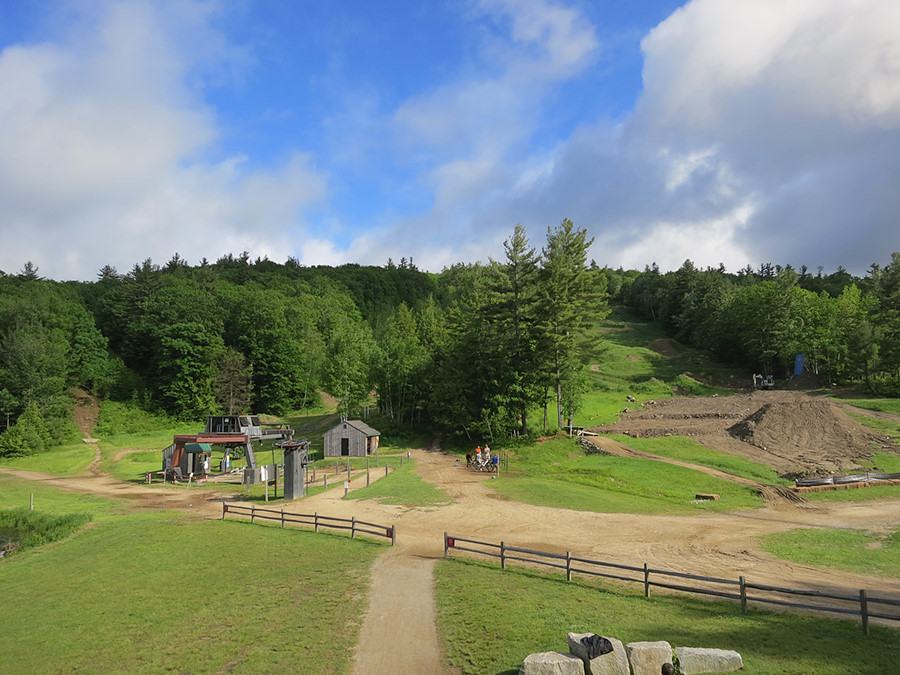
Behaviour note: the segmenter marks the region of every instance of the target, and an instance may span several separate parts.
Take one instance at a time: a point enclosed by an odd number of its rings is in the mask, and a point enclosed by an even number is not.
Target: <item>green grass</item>
[[[423,480],[414,471],[415,467],[413,462],[405,462],[404,466],[380,478],[369,486],[354,491],[348,494],[349,499],[374,499],[382,503],[415,507],[434,507],[448,504],[452,501],[444,492]]]
[[[39,481],[26,480],[7,475],[0,474],[0,508],[9,509],[29,506],[33,494],[35,510],[54,514],[85,513],[96,515],[110,512],[119,508],[121,504],[117,501],[82,493],[62,490]]]
[[[452,557],[439,562],[435,570],[438,626],[451,664],[468,674],[488,673],[514,675],[527,654],[545,651],[567,651],[566,632],[592,632],[629,642],[665,640],[674,646],[702,646],[737,650],[743,657],[745,672],[757,675],[797,675],[804,672],[819,675],[881,675],[895,671],[900,649],[900,631],[872,625],[870,635],[863,639],[858,621],[839,621],[796,614],[768,612],[751,607],[744,616],[736,603],[709,602],[690,597],[658,595],[646,600],[639,585],[601,585],[580,579],[568,584],[561,575],[538,573],[516,566],[500,572],[497,564]]]
[[[895,453],[880,451],[875,453],[870,461],[861,461],[860,463],[869,468],[874,472],[883,473],[900,473],[900,453]]]
[[[900,529],[889,535],[877,535],[848,530],[815,528],[808,528],[768,535],[761,538],[763,550],[783,559],[800,564],[833,568],[846,571],[895,578],[900,577]]]
[[[80,442],[53,448],[45,452],[34,455],[0,459],[0,466],[24,470],[41,472],[64,476],[78,475],[83,473],[94,458],[94,450],[92,446]]]
[[[147,473],[154,473],[161,470],[162,462],[162,452],[158,450],[148,450],[124,455],[118,462],[113,463],[111,472],[114,477],[124,481],[133,481],[144,482]]]
[[[848,411],[847,414],[856,421],[865,426],[876,431],[892,438],[896,444],[900,441],[900,424],[894,421],[876,418],[864,414]]]
[[[0,606],[17,609],[6,612],[0,644],[5,657],[3,669],[7,674],[44,672],[139,673],[179,672],[202,673],[346,673],[365,608],[369,568],[375,556],[384,551],[383,544],[327,534],[254,525],[233,521],[197,521],[169,514],[139,514],[102,522],[60,545],[25,552],[0,565]]]
[[[95,428],[91,431],[96,438],[107,438],[113,436],[137,434],[143,432],[154,432],[160,429],[173,429],[175,433],[194,433],[199,429],[203,429],[203,421],[195,422],[181,422],[165,415],[157,415],[146,411],[131,403],[125,403],[113,401],[101,401],[99,415]]]
[[[706,379],[730,386],[741,385],[750,377],[711,361],[706,354],[671,340],[657,324],[639,320],[624,308],[616,306],[608,318],[598,324],[596,330],[602,339],[591,357],[592,366],[586,369],[587,389],[583,397],[582,411],[573,419],[575,426],[589,427],[616,422],[617,413],[627,406],[633,408],[647,400],[666,398],[676,395],[707,396],[714,394],[725,395],[733,393],[732,389],[704,384],[701,380]],[[627,395],[635,396],[637,403],[631,403],[626,400]],[[650,346],[663,349],[671,355],[663,355]]]
[[[91,520],[91,516],[87,514],[74,514],[56,515],[23,507],[7,510],[0,510],[0,544],[6,539],[11,539],[17,546],[12,553],[19,554],[25,550],[57,541],[67,537]]]
[[[526,503],[585,511],[631,513],[695,513],[712,510],[729,510],[762,506],[763,501],[753,489],[711,477],[699,471],[651,460],[593,455],[586,457],[571,438],[557,437],[531,446],[519,447],[511,461],[511,470],[489,485],[501,496]],[[719,493],[721,500],[694,503],[695,493]]]
[[[837,490],[830,490],[819,492],[803,492],[803,497],[812,502],[820,501],[827,502],[860,502],[884,499],[894,499],[900,497],[900,485],[875,485],[866,487]]]
[[[900,415],[900,399],[896,398],[860,399],[852,398],[840,398],[841,401],[857,407],[874,411],[890,413]]]
[[[636,438],[612,433],[609,437],[637,450],[669,458],[693,463],[717,469],[729,474],[769,484],[793,485],[793,482],[781,478],[771,469],[763,465],[744,458],[708,448],[684,437],[676,436],[649,438]]]

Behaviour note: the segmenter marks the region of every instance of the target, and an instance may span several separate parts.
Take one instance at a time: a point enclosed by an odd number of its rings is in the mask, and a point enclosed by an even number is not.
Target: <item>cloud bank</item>
[[[520,222],[539,246],[546,229],[568,216],[596,238],[591,254],[600,265],[675,269],[688,257],[700,266],[724,264],[730,269],[767,262],[847,267],[857,274],[900,248],[900,231],[893,223],[900,206],[900,31],[900,5],[893,0],[692,0],[642,35],[643,89],[626,114],[613,120],[603,113],[604,72],[615,53],[579,6],[544,0],[483,0],[466,5],[461,20],[470,29],[466,62],[399,101],[341,91],[346,108],[331,110],[320,122],[323,147],[287,143],[275,157],[225,150],[236,131],[212,102],[211,89],[252,77],[266,66],[264,53],[239,28],[222,20],[229,6],[206,3],[98,2],[77,10],[44,42],[8,44],[0,57],[0,204],[0,269],[14,273],[29,259],[54,278],[91,278],[106,263],[124,270],[149,256],[162,263],[177,251],[190,261],[243,251],[281,261],[291,254],[306,264],[370,263],[412,256],[419,267],[438,271],[447,264],[502,256],[502,242]],[[372,202],[355,209],[346,171],[371,171]]]

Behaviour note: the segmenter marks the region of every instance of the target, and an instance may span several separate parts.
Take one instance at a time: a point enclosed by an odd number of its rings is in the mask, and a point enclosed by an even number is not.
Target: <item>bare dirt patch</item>
[[[72,392],[75,399],[74,414],[74,422],[84,437],[90,439],[92,435],[92,430],[96,425],[99,415],[99,404],[96,398],[82,390],[77,389]]]
[[[809,475],[831,475],[865,470],[860,462],[869,459],[878,449],[896,449],[885,436],[873,432],[848,416],[830,399],[792,391],[759,391],[751,393],[722,397],[675,398],[658,401],[641,409],[622,414],[616,423],[592,428],[598,433],[620,433],[639,438],[678,435],[688,437],[709,447],[740,456],[772,467],[780,475],[792,478]]]
[[[672,343],[671,339],[665,338],[659,338],[649,343],[649,348],[659,354],[668,357],[676,357],[681,355],[681,352]]]

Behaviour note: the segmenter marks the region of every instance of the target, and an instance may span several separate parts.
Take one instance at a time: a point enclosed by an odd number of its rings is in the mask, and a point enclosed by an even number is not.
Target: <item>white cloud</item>
[[[296,153],[280,166],[268,170],[248,169],[241,158],[203,159],[214,155],[219,132],[215,112],[206,106],[196,85],[198,71],[210,78],[223,77],[232,60],[244,58],[240,48],[227,58],[225,38],[211,28],[209,3],[102,2],[91,5],[55,43],[9,46],[0,53],[0,195],[5,214],[0,230],[0,269],[14,273],[30,258],[43,274],[56,278],[91,278],[104,263],[124,269],[150,256],[160,263],[177,251],[190,260],[243,250],[281,260],[291,253],[290,231],[302,224],[301,209],[325,195],[325,184],[309,157]]]
[[[701,266],[724,263],[731,268],[768,261],[834,268],[841,264],[859,273],[900,246],[900,233],[895,226],[900,194],[889,177],[900,175],[900,157],[889,149],[900,146],[900,45],[900,5],[892,0],[786,0],[739,3],[728,0],[693,0],[644,37],[644,91],[634,113],[620,127],[584,126],[558,147],[551,162],[542,161],[521,172],[519,182],[532,190],[507,206],[512,221],[554,222],[566,215],[598,237],[593,253],[599,263],[643,265],[653,261],[676,268],[688,257]]]
[[[703,266],[717,266],[719,262],[732,271],[742,268],[750,262],[747,252],[735,243],[736,234],[746,226],[754,211],[752,204],[744,204],[719,217],[687,222],[660,222],[648,224],[645,235],[623,246],[607,233],[595,243],[595,249],[606,252],[605,265],[628,269],[642,269],[654,261],[663,270],[678,269],[685,260],[702,261]]]

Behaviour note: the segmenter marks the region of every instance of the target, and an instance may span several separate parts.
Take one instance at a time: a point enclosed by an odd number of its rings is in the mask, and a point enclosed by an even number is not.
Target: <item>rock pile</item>
[[[567,635],[569,652],[542,652],[529,655],[524,661],[519,671],[520,675],[660,675],[663,664],[676,662],[682,675],[696,675],[733,672],[744,669],[740,653],[728,650],[685,647],[678,647],[674,650],[667,641],[645,642],[634,642],[624,645],[619,640],[590,633],[571,633]]]

